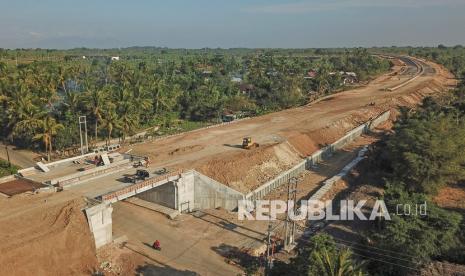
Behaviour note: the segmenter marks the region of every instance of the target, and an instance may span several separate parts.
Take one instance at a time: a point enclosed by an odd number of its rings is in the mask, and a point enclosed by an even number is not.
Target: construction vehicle
[[[131,182],[135,184],[139,180],[143,181],[148,178],[150,177],[150,173],[148,171],[144,170],[138,169],[135,174],[127,175],[125,175],[124,180],[125,178],[125,182]]]
[[[253,142],[251,137],[247,137],[243,138],[242,148],[245,149],[249,149],[259,147],[259,144],[254,142]]]

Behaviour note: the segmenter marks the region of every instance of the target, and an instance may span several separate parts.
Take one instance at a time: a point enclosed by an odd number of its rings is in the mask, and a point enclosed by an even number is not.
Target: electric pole
[[[86,116],[79,116],[79,130],[80,136],[81,154],[83,155],[89,151],[87,136],[87,129]],[[83,136],[82,125],[84,125],[84,139],[83,141]],[[85,151],[84,148],[84,142],[85,144]]]
[[[297,209],[297,201],[296,203],[297,195],[297,184],[298,182],[296,177],[291,177],[288,182],[288,191],[286,211],[285,232],[284,245],[284,249],[289,252],[294,246],[296,223],[296,222],[290,219],[289,214],[289,203],[291,199],[293,202],[293,214],[296,215]]]
[[[266,244],[266,260],[265,275],[269,275],[273,265],[273,249],[271,237],[272,235],[272,223],[270,219],[268,226]]]
[[[7,157],[8,165],[10,169],[11,167],[11,163],[10,159],[9,152],[7,144],[6,139],[4,139],[4,144]]]

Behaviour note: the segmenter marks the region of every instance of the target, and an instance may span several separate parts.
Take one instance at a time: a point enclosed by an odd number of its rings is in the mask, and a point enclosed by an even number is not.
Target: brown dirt
[[[119,246],[112,243],[105,246],[101,248],[99,248],[98,253],[99,270],[106,274],[104,276],[129,275],[134,275],[137,268],[144,264],[146,260],[143,256],[134,252],[123,246]]]
[[[94,244],[85,216],[81,210],[83,203],[80,199],[62,202],[52,202],[48,200],[50,195],[27,196],[0,200],[0,255],[0,275],[88,275],[95,271],[97,262]],[[9,211],[4,211],[8,207]]]
[[[204,147],[199,145],[195,145],[193,146],[181,147],[174,150],[169,153],[170,156],[175,155],[185,153],[198,151],[204,148]]]
[[[465,275],[465,266],[451,263],[445,262],[434,261],[421,270],[419,274],[422,276],[434,276],[438,275],[447,276],[461,276]]]
[[[288,169],[297,164],[301,160],[300,155],[288,142],[269,145],[263,145],[258,148],[250,150],[244,150],[239,153],[214,159],[196,168],[200,172],[236,189],[243,192],[248,192],[274,177],[278,174]]]
[[[434,197],[433,201],[441,207],[445,208],[449,208],[465,210],[465,187],[458,185],[450,185],[443,188],[439,191],[438,195]]]

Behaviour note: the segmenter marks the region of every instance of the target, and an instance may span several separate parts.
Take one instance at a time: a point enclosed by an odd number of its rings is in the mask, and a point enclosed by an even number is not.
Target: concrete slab
[[[110,161],[107,153],[105,153],[101,155],[103,163],[105,164],[103,165],[110,165]]]
[[[50,170],[46,165],[41,162],[37,162],[36,165],[44,172],[49,172]]]
[[[151,202],[135,197],[132,197],[127,199],[124,201],[147,209],[152,210],[165,215],[169,218],[172,219],[176,218],[180,213],[179,212],[179,211],[174,209],[163,206],[162,205]]]
[[[40,183],[24,179],[19,178],[6,182],[0,184],[0,193],[4,194],[8,196],[12,196],[18,194],[19,194],[30,191],[34,191],[34,190],[46,187],[46,186]]]

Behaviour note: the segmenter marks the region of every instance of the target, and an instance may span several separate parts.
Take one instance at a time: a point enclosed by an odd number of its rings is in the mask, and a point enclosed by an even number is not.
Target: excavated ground
[[[7,199],[0,196],[0,275],[88,275],[96,271],[97,263],[94,243],[85,216],[81,210],[84,205],[83,199],[70,199],[66,194],[40,194],[38,195],[20,195]]]

